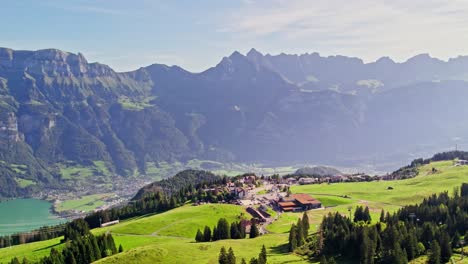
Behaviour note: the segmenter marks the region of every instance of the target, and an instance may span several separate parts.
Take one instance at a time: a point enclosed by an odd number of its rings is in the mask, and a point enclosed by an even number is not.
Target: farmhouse
[[[281,198],[281,199],[278,203],[278,205],[282,210],[286,212],[291,211],[295,212],[298,211],[304,211],[319,208],[321,207],[321,202],[307,194],[293,194],[288,197]]]
[[[455,165],[457,166],[468,165],[468,161],[466,160],[458,160]]]

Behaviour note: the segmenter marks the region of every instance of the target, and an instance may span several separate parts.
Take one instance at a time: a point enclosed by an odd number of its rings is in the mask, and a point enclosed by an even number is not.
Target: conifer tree
[[[302,222],[299,218],[296,225],[296,234],[295,232],[297,244],[298,247],[302,246],[305,242],[304,237],[304,230]]]
[[[297,229],[295,224],[292,224],[289,234],[289,242],[288,244],[289,252],[293,252],[297,247],[297,242],[296,229]]]
[[[203,234],[204,240],[205,242],[209,242],[211,239],[211,229],[207,226],[205,226]]]
[[[304,211],[302,219],[302,225],[304,233],[304,237],[305,239],[307,238],[310,227],[309,218],[306,211],[305,213]]]
[[[123,252],[123,248],[121,244],[120,243],[118,250],[119,253]]]
[[[200,230],[201,229],[198,229],[196,235],[195,239],[197,243],[198,242],[204,242],[204,237]]]
[[[242,264],[247,264],[246,260],[244,259],[246,258],[242,258],[241,263]]]
[[[249,235],[250,238],[254,238],[259,236],[259,231],[257,226],[255,222],[256,221],[252,221],[251,227]]]
[[[441,249],[438,242],[435,240],[433,240],[430,245],[430,252],[428,262],[430,264],[440,264],[441,262]]]
[[[213,233],[212,240],[215,241],[219,240],[219,233],[216,226],[213,228]]]
[[[227,253],[225,247],[223,247],[225,246],[221,247],[220,252],[218,259],[219,264],[228,264]]]
[[[450,242],[450,238],[447,232],[442,232],[439,243],[441,255],[441,262],[444,263],[448,262],[453,254],[452,249]]]
[[[265,246],[263,245],[260,253],[258,259],[258,264],[266,264],[267,262],[267,255]]]
[[[236,257],[235,257],[233,249],[230,247],[228,251],[227,258],[227,263],[230,264],[236,264]]]
[[[259,264],[257,259],[253,257],[253,259],[252,257],[249,263],[250,264]]]
[[[218,222],[217,228],[218,236],[219,236],[218,239],[220,240],[225,239],[229,239],[230,237],[230,228],[229,224],[225,218],[220,218]]]
[[[366,209],[365,207],[363,214],[363,218],[362,220],[367,223],[370,223],[371,222],[371,218],[369,210],[369,209],[366,205]]]
[[[231,224],[230,229],[230,235],[231,239],[240,239],[241,237],[241,235],[239,231],[237,222],[235,222]]]
[[[380,221],[381,222],[385,222],[385,213],[383,208],[381,211],[379,222]]]

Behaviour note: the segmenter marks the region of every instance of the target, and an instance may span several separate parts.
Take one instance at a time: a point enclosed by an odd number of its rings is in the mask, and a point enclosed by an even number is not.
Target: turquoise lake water
[[[46,225],[52,225],[64,222],[64,220],[60,219],[52,214],[50,210],[52,204],[46,201],[34,199],[14,199],[0,202],[0,236],[21,232],[29,231]]]

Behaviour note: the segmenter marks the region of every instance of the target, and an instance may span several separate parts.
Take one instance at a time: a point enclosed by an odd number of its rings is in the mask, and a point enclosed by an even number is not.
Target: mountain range
[[[84,177],[88,183],[96,184],[108,181],[111,176],[135,177],[146,173],[150,164],[200,159],[224,162],[277,163],[310,162],[352,166],[380,161],[386,161],[406,163],[408,158],[467,143],[468,123],[463,121],[468,112],[468,56],[443,61],[422,53],[399,64],[386,57],[368,64],[357,58],[338,56],[321,57],[318,53],[298,55],[265,55],[253,49],[244,55],[236,51],[215,66],[200,73],[193,73],[176,66],[155,64],[129,72],[116,72],[108,66],[98,63],[89,63],[83,55],[52,49],[33,51],[24,51],[0,48],[0,196],[29,195],[44,186],[57,188],[68,182],[76,183]],[[88,173],[75,173],[80,169]]]

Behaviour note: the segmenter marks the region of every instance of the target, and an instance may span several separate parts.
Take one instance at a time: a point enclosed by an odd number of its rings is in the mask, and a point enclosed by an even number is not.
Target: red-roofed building
[[[319,208],[321,207],[321,202],[307,194],[293,194],[288,197],[284,197],[278,202],[278,206],[284,211],[295,211],[293,212],[300,211],[304,211]]]

